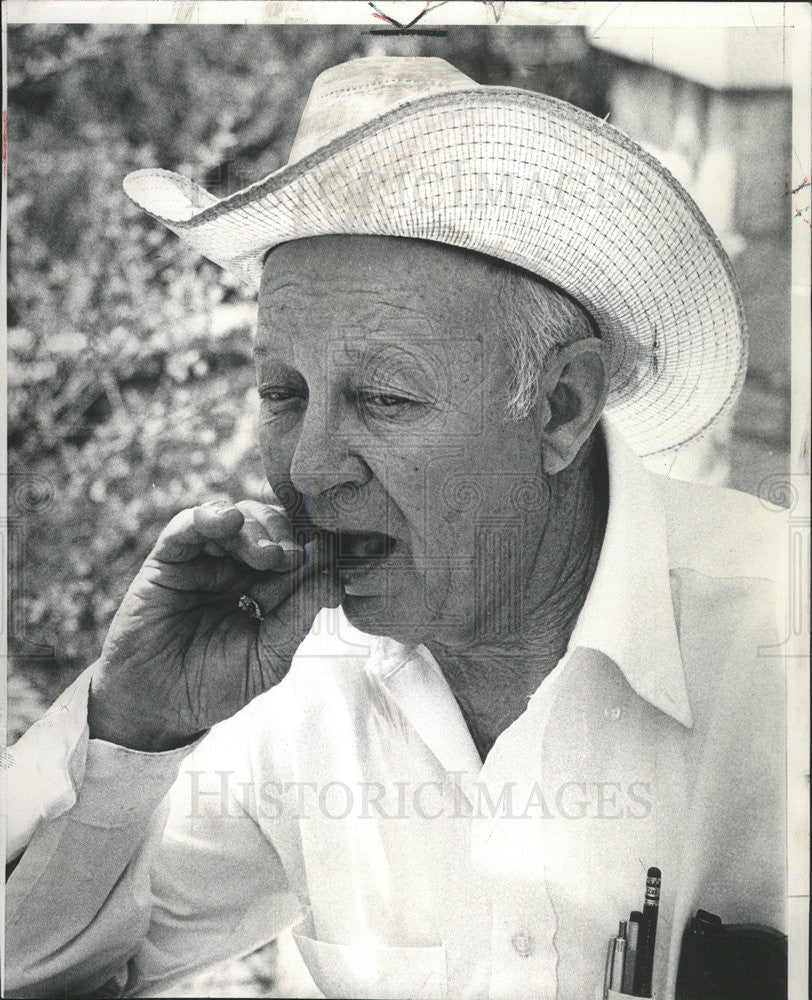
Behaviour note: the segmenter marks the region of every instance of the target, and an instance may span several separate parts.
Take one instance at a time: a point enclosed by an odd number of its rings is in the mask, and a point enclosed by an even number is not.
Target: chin
[[[471,636],[457,625],[444,625],[427,620],[421,622],[417,613],[409,621],[404,612],[409,609],[407,605],[397,603],[393,611],[392,601],[383,596],[355,596],[346,594],[342,602],[342,609],[346,618],[354,627],[367,634],[389,638],[408,646],[415,646],[432,642],[451,647],[470,645]]]
[[[406,623],[403,619],[403,607],[397,608],[397,613],[393,613],[391,598],[379,595],[369,596],[345,595],[342,602],[342,610],[348,621],[356,628],[368,634],[390,638],[407,645],[418,645],[430,638],[428,625]]]

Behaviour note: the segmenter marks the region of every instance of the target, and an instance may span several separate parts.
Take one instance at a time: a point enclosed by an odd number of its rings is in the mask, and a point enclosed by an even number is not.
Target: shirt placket
[[[532,886],[513,884],[503,880],[501,887],[494,893],[491,935],[491,970],[489,996],[492,1000],[531,1000],[555,1000],[557,955],[553,944],[556,928],[554,912],[543,880],[536,881]]]
[[[494,1000],[555,1000],[558,957],[555,945],[557,920],[548,889],[539,826],[547,806],[541,799],[538,765],[542,757],[545,734],[557,687],[568,665],[562,660],[529,702],[527,711],[499,738],[480,772],[472,824],[472,867],[491,898],[489,999]]]

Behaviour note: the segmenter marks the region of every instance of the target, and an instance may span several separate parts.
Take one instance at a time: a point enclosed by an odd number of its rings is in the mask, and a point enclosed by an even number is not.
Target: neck
[[[602,544],[608,506],[603,443],[600,439],[586,447],[573,466],[548,481],[549,499],[546,518],[530,562],[522,567],[522,620],[512,633],[496,637],[485,634],[469,644],[450,646],[434,642],[427,643],[453,690],[483,760],[499,734],[523,712],[530,697],[563,656],[593,579]]]

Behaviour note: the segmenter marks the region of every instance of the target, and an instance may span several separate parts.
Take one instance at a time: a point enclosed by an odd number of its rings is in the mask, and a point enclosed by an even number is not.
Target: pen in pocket
[[[639,931],[636,963],[634,994],[641,997],[651,997],[655,945],[661,883],[661,870],[652,866],[647,873],[645,902]]]
[[[610,985],[610,989],[620,992],[622,989],[626,947],[626,921],[620,921],[618,935],[614,940],[612,971]]]
[[[637,953],[639,932],[642,915],[641,911],[632,911],[629,919],[626,938],[627,937],[622,989],[623,994],[633,995],[634,989],[634,981],[637,963]]]
[[[610,940],[606,960],[603,990],[605,1000],[610,998],[629,997],[652,998],[652,994],[655,947],[661,883],[661,870],[655,866],[647,870],[645,902],[642,911],[632,911],[628,921],[620,921],[618,935]]]

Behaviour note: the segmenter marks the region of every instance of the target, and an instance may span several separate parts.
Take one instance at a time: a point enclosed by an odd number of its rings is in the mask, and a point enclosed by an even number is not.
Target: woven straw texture
[[[640,456],[672,449],[700,435],[735,401],[746,367],[746,339],[740,301],[728,258],[695,203],[663,167],[617,129],[562,101],[517,89],[484,87],[430,95],[408,102],[352,130],[240,192],[220,201],[179,175],[159,170],[139,170],[124,181],[128,195],[202,254],[258,287],[267,250],[285,241],[324,234],[372,234],[420,238],[467,248],[515,263],[559,285],[588,308],[610,348],[612,379],[607,411]]]

